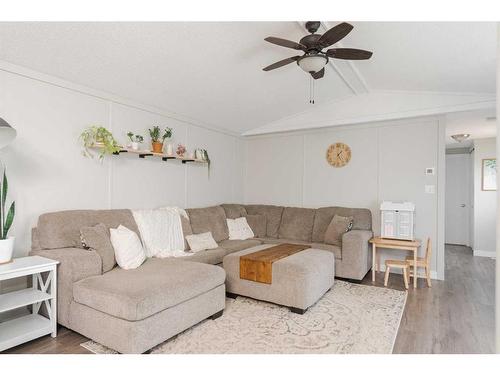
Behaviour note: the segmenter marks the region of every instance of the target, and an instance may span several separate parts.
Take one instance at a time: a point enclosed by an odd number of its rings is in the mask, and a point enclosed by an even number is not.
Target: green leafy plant
[[[92,149],[95,148],[99,149],[98,156],[101,161],[106,155],[110,155],[115,153],[119,151],[120,147],[110,131],[103,127],[95,126],[91,126],[86,129],[81,133],[80,138],[83,146],[83,150],[82,152],[84,156],[93,158],[94,154]]]
[[[163,143],[165,139],[173,137],[172,136],[172,132],[173,134],[172,128],[165,128],[163,135],[159,126],[155,126],[151,129],[148,129],[152,142],[158,142]]]
[[[206,161],[207,162],[208,170],[208,174],[210,177],[210,170],[211,162],[210,158],[206,149],[201,149],[202,155],[202,160]]]
[[[134,133],[133,132],[129,132],[128,131],[127,136],[130,140],[132,142],[142,143],[144,141],[144,137],[141,135],[134,135]]]
[[[12,202],[8,211],[6,215],[5,212],[6,199],[8,192],[8,182],[5,169],[4,168],[3,178],[0,182],[0,216],[0,239],[4,240],[8,238],[8,233],[13,222],[15,214],[15,201]]]

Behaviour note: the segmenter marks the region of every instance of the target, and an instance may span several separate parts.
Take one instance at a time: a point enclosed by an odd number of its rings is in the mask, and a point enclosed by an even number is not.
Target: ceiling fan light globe
[[[310,56],[305,56],[303,57],[297,62],[301,69],[305,71],[307,73],[315,73],[320,71],[327,64],[328,60],[325,56],[319,55],[308,55]]]

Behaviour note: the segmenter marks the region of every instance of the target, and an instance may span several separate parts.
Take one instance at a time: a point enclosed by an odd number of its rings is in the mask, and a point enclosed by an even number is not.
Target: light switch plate
[[[425,193],[430,194],[435,194],[435,185],[425,185]]]

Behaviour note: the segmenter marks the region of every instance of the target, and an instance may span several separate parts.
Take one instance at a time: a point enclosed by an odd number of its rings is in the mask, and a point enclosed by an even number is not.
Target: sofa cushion
[[[225,249],[227,254],[245,249],[256,246],[260,245],[263,243],[259,240],[255,239],[248,239],[244,240],[226,240],[219,243],[219,246]]]
[[[190,247],[190,251],[194,253],[201,251],[212,249],[216,249],[218,246],[213,237],[211,232],[206,232],[198,234],[193,234],[185,237]]]
[[[185,217],[182,215],[180,215],[181,221],[182,231],[183,231],[185,250],[188,251],[189,251],[189,244],[187,243],[186,236],[193,234],[191,226],[189,219]]]
[[[102,273],[107,272],[114,268],[116,264],[115,254],[113,246],[110,239],[109,231],[104,224],[100,223],[92,227],[84,227],[80,228],[82,245],[90,250],[96,251],[102,259]]]
[[[126,209],[118,209],[114,210],[76,210],[62,211],[43,214],[39,217],[37,227],[38,238],[41,249],[73,248],[71,247],[83,248],[80,237],[80,229],[102,223],[108,228],[114,228],[123,225],[139,234],[138,229],[131,211]]]
[[[229,238],[229,234],[226,219],[226,215],[224,209],[220,206],[214,206],[212,207],[189,209],[186,210],[189,216],[192,230],[194,234],[198,234],[208,232],[212,232],[215,241],[219,242]]]
[[[342,242],[342,236],[347,232],[352,229],[353,218],[352,216],[348,217],[338,216],[340,215],[334,215],[325,233],[324,243],[339,246],[341,246]]]
[[[202,294],[223,284],[225,280],[225,273],[222,268],[195,262],[185,262],[174,259],[165,259],[149,258],[141,267],[131,270],[125,270],[117,268],[100,276],[90,277],[74,284],[74,298],[76,302],[113,316],[130,321],[142,320],[152,315]]]
[[[266,216],[266,236],[269,237],[278,238],[278,232],[284,207],[280,206],[266,205],[246,205],[245,208],[249,215],[254,215],[261,214]]]
[[[280,238],[304,241],[311,241],[312,231],[314,222],[315,210],[307,208],[285,207],[283,213],[279,230],[279,238]]]
[[[266,216],[262,214],[250,215],[247,214],[245,217],[246,217],[247,221],[255,236],[256,237],[265,237],[266,235],[266,231],[267,221]]]
[[[223,204],[220,206],[222,206],[228,219],[235,219],[246,215],[248,213],[247,212],[244,206],[240,204]]]
[[[201,251],[189,256],[178,258],[181,260],[191,261],[195,262],[211,264],[218,264],[222,263],[223,257],[227,254],[227,250],[221,247],[217,247],[219,248]]]
[[[353,216],[353,225],[352,229],[365,230],[372,230],[372,218],[370,210],[366,209],[337,207],[323,207],[316,210],[312,235],[312,241],[317,242],[324,242],[325,232],[335,214],[346,217]]]

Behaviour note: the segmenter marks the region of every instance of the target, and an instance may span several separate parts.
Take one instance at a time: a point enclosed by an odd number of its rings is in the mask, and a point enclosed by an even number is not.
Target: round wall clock
[[[345,166],[349,162],[351,158],[351,150],[349,146],[343,143],[334,143],[328,147],[326,155],[327,162],[332,166],[337,168]]]

